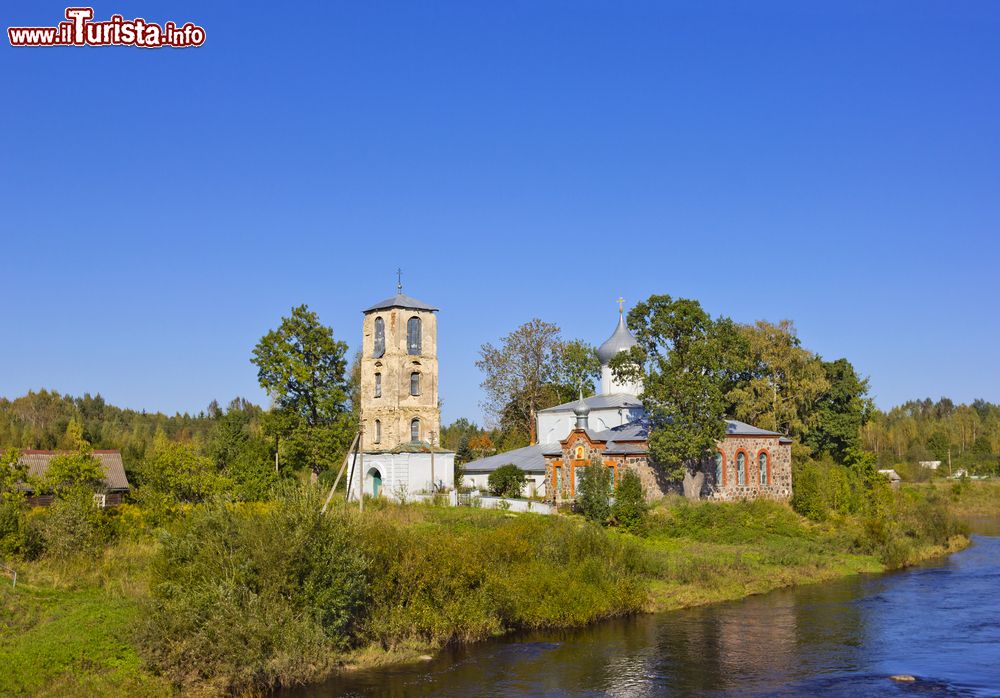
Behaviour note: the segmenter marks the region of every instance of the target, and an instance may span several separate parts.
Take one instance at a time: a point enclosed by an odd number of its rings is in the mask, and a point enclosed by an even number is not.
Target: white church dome
[[[622,351],[626,351],[637,344],[637,341],[627,328],[622,313],[620,313],[619,322],[613,334],[598,348],[597,353],[602,365],[608,365],[615,355]]]

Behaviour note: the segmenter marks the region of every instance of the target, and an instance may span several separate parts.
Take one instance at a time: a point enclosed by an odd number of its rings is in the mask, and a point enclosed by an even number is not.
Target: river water
[[[1000,536],[996,521],[989,536],[975,535],[972,547],[954,555],[896,573],[852,578],[783,590],[730,603],[607,622],[577,631],[526,634],[448,650],[424,664],[380,669],[336,677],[324,684],[284,693],[304,697],[340,695],[435,696],[650,696],[673,695],[716,696],[1000,696]],[[891,675],[912,675],[917,681],[904,684],[890,679]]]

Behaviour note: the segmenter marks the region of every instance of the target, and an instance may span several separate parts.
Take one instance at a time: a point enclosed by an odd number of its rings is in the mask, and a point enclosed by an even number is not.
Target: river
[[[282,693],[307,698],[336,695],[439,696],[659,696],[663,695],[738,696],[1000,696],[1000,531],[995,521],[989,536],[974,535],[972,547],[951,556],[895,573],[850,578],[769,593],[736,602],[612,621],[575,631],[524,634],[465,647],[455,647],[422,664],[379,669],[335,677],[324,684]],[[906,684],[889,679],[894,675],[911,675],[917,680]],[[974,530],[986,531],[980,521]]]

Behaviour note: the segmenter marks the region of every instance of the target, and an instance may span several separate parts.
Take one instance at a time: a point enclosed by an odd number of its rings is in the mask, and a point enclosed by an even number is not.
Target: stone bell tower
[[[396,295],[377,303],[363,311],[363,344],[361,367],[361,418],[364,425],[364,450],[376,452],[388,451],[409,444],[430,443],[432,433],[436,445],[440,438],[440,412],[438,404],[438,372],[436,318],[437,308],[402,293],[402,284],[398,282]]]

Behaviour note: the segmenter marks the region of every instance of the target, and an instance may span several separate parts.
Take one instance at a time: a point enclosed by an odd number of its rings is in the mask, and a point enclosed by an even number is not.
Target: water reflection
[[[605,695],[612,696],[713,695],[1000,695],[1000,538],[975,538],[976,546],[948,559],[896,574],[853,578],[777,592],[727,604],[610,622],[579,631],[531,634],[449,651],[420,667],[399,667],[339,677],[321,686],[284,693],[297,696],[360,695],[415,696]],[[888,681],[891,674],[912,674],[921,679],[913,685]]]

